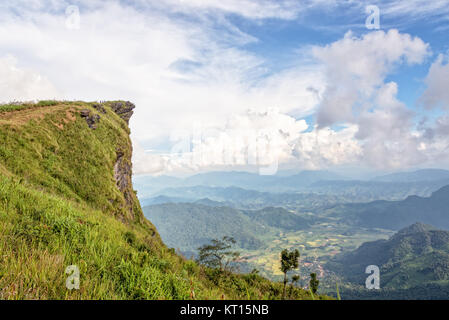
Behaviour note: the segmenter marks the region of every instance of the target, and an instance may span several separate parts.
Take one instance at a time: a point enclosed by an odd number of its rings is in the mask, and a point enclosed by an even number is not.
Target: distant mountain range
[[[320,207],[333,205],[337,203],[346,202],[343,198],[330,195],[324,195],[305,193],[270,193],[244,189],[236,187],[218,187],[196,186],[188,187],[169,188],[161,190],[157,196],[149,198],[140,198],[142,205],[149,205],[165,203],[196,202],[203,199],[220,203],[221,205],[243,209],[261,209],[270,206],[274,206],[293,207],[298,210],[305,211],[312,211]]]
[[[183,179],[167,176],[160,176],[156,177],[146,176],[138,176],[134,177],[134,183],[145,198],[163,188],[186,187],[197,186],[220,187],[238,187],[246,189],[261,191],[280,192],[295,191],[307,187],[316,182],[327,180],[345,180],[345,178],[335,173],[327,171],[304,171],[290,176],[278,175],[267,176],[254,173],[233,171],[229,172],[223,172],[217,171],[197,174]]]
[[[326,266],[340,274],[353,286],[342,290],[345,298],[359,298],[418,299],[447,299],[449,295],[449,232],[440,230],[428,225],[420,223],[416,223],[401,230],[389,239],[364,243],[355,251],[338,256]],[[380,291],[374,290],[367,290],[364,286],[366,277],[365,268],[370,265],[377,265],[380,269]]]
[[[449,186],[445,186],[432,194],[431,196],[426,198],[415,196],[410,196],[404,200],[400,201],[376,201],[368,203],[354,204],[345,204],[333,209],[334,213],[350,224],[372,228],[383,228],[387,229],[398,230],[407,226],[416,221],[434,225],[444,229],[449,229]]]
[[[410,195],[427,196],[444,186],[449,184],[449,170],[426,169],[413,172],[399,173],[378,177],[371,180],[350,180],[337,174],[327,171],[305,171],[289,176],[280,175],[268,176],[262,176],[257,174],[244,172],[211,172],[194,175],[183,179],[166,176],[153,177],[147,176],[134,176],[134,183],[141,201],[158,196],[164,196],[180,198],[190,201],[209,196],[209,191],[198,195],[198,188],[194,192],[196,196],[190,199],[183,192],[194,190],[185,188],[203,187],[203,192],[207,188],[237,188],[261,192],[267,192],[279,194],[288,193],[311,193],[323,195],[340,197],[341,202],[367,202],[375,200],[401,200]]]
[[[401,172],[377,177],[373,179],[373,181],[388,182],[407,182],[430,181],[435,181],[449,179],[449,171],[440,169],[424,169],[420,170],[411,172]]]

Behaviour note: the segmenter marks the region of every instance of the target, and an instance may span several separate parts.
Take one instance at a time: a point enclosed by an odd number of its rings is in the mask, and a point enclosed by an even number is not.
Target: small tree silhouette
[[[207,266],[211,268],[220,270],[222,272],[229,272],[234,271],[235,267],[232,265],[240,258],[240,253],[232,250],[232,248],[236,242],[232,237],[224,236],[221,240],[213,239],[210,244],[204,245],[197,249],[199,250],[198,262]]]
[[[311,273],[310,276],[311,278],[309,282],[309,287],[311,290],[314,295],[317,292],[319,284],[319,280],[317,278],[316,273]]]
[[[285,299],[286,293],[286,285],[288,281],[287,273],[292,270],[297,269],[299,265],[299,261],[300,254],[298,250],[297,249],[293,251],[289,251],[286,249],[281,252],[281,266],[280,270],[284,273],[283,289],[283,293],[282,298]]]

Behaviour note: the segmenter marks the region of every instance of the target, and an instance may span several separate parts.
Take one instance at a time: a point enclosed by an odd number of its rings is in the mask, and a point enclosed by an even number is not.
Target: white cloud
[[[252,110],[229,117],[224,125],[220,127],[210,127],[199,123],[189,132],[179,132],[174,139],[175,145],[171,153],[159,155],[159,163],[150,158],[140,160],[145,160],[149,167],[145,168],[144,162],[139,164],[137,173],[156,173],[153,166],[163,162],[163,166],[158,166],[158,174],[176,172],[191,173],[197,170],[222,170],[230,167],[251,170],[263,168],[275,165],[275,169],[281,166],[291,166],[312,169],[318,169],[345,164],[356,164],[362,156],[362,149],[358,141],[353,137],[357,132],[357,126],[353,125],[338,131],[329,129],[309,128],[306,122],[281,113],[278,109],[271,109],[264,112]],[[156,155],[147,154],[149,158]]]
[[[59,94],[56,89],[46,78],[35,72],[21,68],[17,64],[17,60],[11,56],[0,58],[0,98],[2,102],[21,101],[41,100],[58,98]]]
[[[386,78],[400,65],[421,63],[428,56],[429,46],[421,40],[395,30],[368,33],[358,38],[349,33],[342,39],[326,46],[314,47],[311,54],[312,61],[297,60],[291,68],[274,72],[270,70],[264,57],[246,49],[246,44],[255,43],[259,40],[230,23],[227,15],[236,14],[260,24],[264,18],[293,19],[312,7],[328,5],[338,6],[339,1],[304,2],[267,0],[263,1],[206,1],[186,0],[175,5],[175,0],[156,1],[135,1],[132,5],[117,1],[77,1],[81,16],[79,29],[66,28],[65,10],[70,1],[35,0],[31,4],[27,1],[4,1],[0,7],[0,56],[12,55],[18,59],[16,63],[0,61],[0,71],[5,72],[2,88],[5,99],[54,98],[94,100],[125,99],[135,102],[137,107],[131,126],[135,150],[134,160],[136,172],[154,173],[192,168],[200,169],[217,166],[221,145],[230,146],[236,165],[246,164],[241,156],[261,127],[270,132],[273,154],[283,162],[310,168],[317,168],[357,162],[386,167],[416,164],[425,160],[432,151],[437,156],[436,146],[421,132],[414,133],[412,114],[397,98],[398,86],[393,82],[386,82]],[[180,158],[167,154],[151,155],[141,148],[178,132],[190,134],[195,122],[215,129],[215,135],[200,145],[210,152],[204,163],[191,163],[189,158],[200,152],[198,148]],[[448,99],[440,85],[447,72],[447,65],[437,61],[432,67],[427,80],[432,97],[441,100]],[[305,122],[299,119],[314,114],[318,105],[318,126],[306,132]],[[439,128],[427,128],[428,136],[445,130],[445,119],[441,118]],[[226,143],[243,137],[247,138],[233,144]],[[344,129],[331,128],[337,124],[344,125]],[[252,113],[244,113],[249,108],[254,108]]]
[[[428,74],[425,80],[427,88],[423,95],[421,100],[425,107],[430,108],[440,107],[444,109],[449,110],[449,91],[447,86],[449,79],[449,56],[445,56],[440,54],[435,62],[431,66]]]
[[[104,100],[111,99],[130,99],[138,106],[131,123],[133,135],[142,142],[158,139],[174,130],[187,129],[199,118],[205,122],[219,124],[229,114],[242,112],[250,107],[262,108],[278,107],[285,111],[293,108],[296,115],[306,115],[311,113],[318,100],[316,92],[324,87],[318,71],[311,68],[300,68],[274,74],[268,77],[264,59],[245,50],[239,46],[255,40],[220,18],[215,21],[206,17],[198,20],[180,19],[171,19],[166,12],[145,10],[139,11],[128,5],[121,5],[116,2],[83,1],[80,9],[81,17],[79,31],[66,28],[65,8],[61,3],[53,4],[43,1],[36,1],[31,11],[19,3],[17,7],[23,9],[23,16],[19,17],[3,12],[0,24],[0,54],[14,54],[25,66],[45,75],[55,84],[66,99]],[[42,12],[42,2],[54,9]]]
[[[168,158],[157,155],[150,154],[145,152],[144,148],[141,146],[137,140],[133,140],[133,170],[134,174],[159,174],[163,172],[167,169]]]
[[[350,125],[337,132],[329,128],[319,129],[316,126],[313,131],[301,134],[295,142],[294,153],[296,159],[293,163],[302,168],[311,169],[321,169],[339,165],[354,164],[358,164],[361,159],[363,153],[360,143],[354,137],[358,129],[357,125]]]
[[[229,0],[225,1],[219,0],[170,0],[166,2],[172,6],[173,10],[181,11],[192,10],[216,10],[228,13],[237,14],[247,18],[256,19],[274,18],[285,19],[294,19],[303,8],[298,1],[288,0]]]
[[[314,47],[313,52],[314,56],[325,65],[328,84],[324,97],[318,113],[318,122],[320,126],[328,126],[341,121],[354,121],[354,113],[362,111],[367,108],[366,103],[375,96],[378,89],[382,86],[387,75],[391,73],[396,65],[405,61],[410,64],[420,63],[428,54],[428,45],[418,38],[413,38],[407,34],[402,34],[395,30],[389,30],[388,32],[378,31],[369,33],[360,38],[354,37],[349,31],[343,39],[323,47]]]
[[[318,125],[323,128],[341,123],[355,124],[359,128],[354,137],[361,142],[364,162],[372,166],[383,168],[395,168],[416,165],[426,160],[425,156],[419,149],[419,140],[412,134],[414,127],[413,118],[414,114],[401,102],[397,99],[398,87],[395,82],[385,82],[386,77],[394,72],[395,68],[404,63],[411,64],[422,63],[429,54],[429,46],[417,37],[413,38],[407,34],[402,34],[395,30],[379,31],[369,33],[360,38],[355,37],[350,33],[346,34],[344,38],[324,47],[314,47],[313,54],[325,65],[328,85],[323,95],[323,101],[319,108],[317,116]]]
[[[423,0],[408,0],[406,1],[397,0],[393,1],[389,1],[388,3],[384,3],[380,2],[382,6],[382,10],[385,14],[395,16],[408,17],[408,19],[422,19],[430,17],[428,16],[439,17],[443,17],[449,13],[449,8],[447,0],[435,0],[431,1]]]
[[[179,132],[173,136],[174,146],[169,154],[161,155],[166,161],[164,171],[208,169],[239,166],[244,167],[253,167],[267,166],[273,163],[284,162],[294,159],[293,153],[294,145],[300,134],[308,128],[305,120],[297,120],[287,115],[280,113],[278,109],[271,109],[266,111],[249,110],[245,113],[232,115],[223,123],[219,126],[213,126],[200,122],[196,123],[190,131]]]

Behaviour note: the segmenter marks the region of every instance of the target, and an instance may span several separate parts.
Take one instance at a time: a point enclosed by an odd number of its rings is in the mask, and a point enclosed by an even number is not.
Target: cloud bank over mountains
[[[430,44],[424,39],[393,29],[358,33],[347,32],[339,38],[325,44],[301,43],[286,67],[275,69],[270,67],[273,63],[264,53],[249,50],[248,45],[260,43],[260,39],[239,27],[231,17],[237,16],[258,27],[276,18],[279,23],[299,21],[310,12],[322,8],[335,8],[346,5],[339,1],[305,1],[300,7],[297,1],[172,0],[158,1],[77,1],[79,19],[72,20],[74,12],[65,12],[70,2],[37,0],[30,4],[24,1],[5,1],[0,7],[0,95],[4,101],[41,99],[77,99],[90,100],[129,99],[138,105],[131,123],[132,135],[135,148],[134,163],[136,173],[171,173],[269,164],[274,161],[280,165],[308,169],[319,169],[342,165],[365,166],[380,169],[388,169],[427,165],[449,166],[449,96],[445,85],[449,76],[448,54],[444,53],[433,54]],[[402,69],[429,64],[427,76],[421,80],[426,88],[419,100],[419,107],[409,105],[398,97],[402,87],[390,77]],[[419,1],[410,1],[409,6],[422,7],[423,14],[431,16],[447,9],[438,1],[426,5]],[[385,13],[398,17],[405,12],[398,2],[390,1],[383,8]],[[351,10],[359,10],[363,21],[363,4],[354,4]],[[159,152],[144,151],[153,147],[164,149]],[[67,20],[80,22],[73,28]],[[417,18],[407,7],[410,17]]]

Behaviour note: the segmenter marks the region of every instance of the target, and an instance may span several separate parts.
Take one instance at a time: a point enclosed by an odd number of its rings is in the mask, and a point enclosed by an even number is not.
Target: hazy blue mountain
[[[208,198],[202,198],[204,199],[200,199],[193,202],[196,204],[202,204],[211,207],[217,207],[226,206],[226,203],[217,201],[214,201]]]
[[[299,190],[308,186],[318,181],[325,180],[331,180],[342,179],[342,177],[334,173],[327,171],[303,171],[297,174],[288,176],[278,175],[266,176],[253,173],[243,172],[212,172],[199,174],[186,178],[183,183],[186,186],[195,186],[199,185],[217,187],[237,187],[261,191],[282,192],[294,190]]]
[[[377,177],[373,179],[373,181],[392,182],[407,182],[430,181],[436,181],[440,180],[449,179],[449,171],[440,169],[422,169],[424,170],[419,170],[411,172],[401,172]]]
[[[313,183],[323,180],[341,180],[345,178],[329,171],[303,171],[297,174],[286,176],[282,174],[267,176],[247,172],[233,171],[225,172],[216,171],[197,174],[186,178],[178,178],[166,176],[153,177],[149,176],[138,176],[134,177],[134,184],[140,195],[144,197],[148,197],[162,189],[168,188],[197,186],[220,187],[237,187],[259,191],[280,192],[298,191],[308,187]]]
[[[258,174],[246,172],[231,171],[229,172],[210,172],[198,174],[192,176],[184,179],[184,186],[200,186],[223,187],[238,186],[246,188],[251,188],[260,183],[270,183],[276,181],[278,178],[275,176],[262,176]]]
[[[294,188],[306,187],[320,181],[345,180],[342,176],[332,172],[328,171],[303,171],[299,173],[291,176],[285,177],[281,179],[281,183],[287,186]]]
[[[250,217],[254,221],[260,222],[267,225],[289,231],[293,231],[306,229],[311,226],[309,220],[299,216],[298,215],[283,208],[275,207],[267,207],[260,210],[247,210],[243,212]]]
[[[428,298],[439,299],[447,299],[449,291],[449,232],[440,230],[428,225],[420,223],[416,223],[399,231],[389,239],[364,243],[354,251],[338,256],[325,267],[330,268],[343,276],[345,280],[358,287],[354,292],[344,292],[352,298],[362,297],[381,298],[405,298],[424,299]],[[370,292],[363,288],[366,279],[365,268],[370,265],[375,265],[380,268],[381,290]]]
[[[430,197],[426,198],[415,196],[410,196],[404,200],[400,201],[378,201],[362,204],[348,204],[335,207],[334,211],[349,223],[372,228],[382,228],[396,230],[400,229],[417,221],[437,226],[443,229],[449,229],[449,186],[445,186],[432,194]]]
[[[228,202],[227,205],[233,205],[236,196],[233,194],[243,192],[246,196],[261,202],[261,206],[283,206],[279,201],[283,196],[277,198],[266,193],[282,195],[289,194],[287,198],[292,199],[291,194],[315,194],[323,196],[323,203],[329,203],[329,198],[337,199],[341,202],[368,202],[376,200],[402,200],[411,195],[416,195],[424,197],[429,196],[435,191],[446,185],[449,185],[449,178],[434,180],[430,178],[426,180],[411,181],[415,178],[409,177],[410,182],[386,181],[379,181],[383,179],[395,180],[391,178],[377,178],[371,181],[347,180],[331,172],[323,171],[303,171],[297,174],[288,176],[281,175],[267,176],[261,176],[257,174],[244,172],[210,172],[195,175],[184,179],[166,176],[153,177],[149,176],[140,176],[134,177],[134,184],[140,198],[146,204],[152,203],[147,199],[162,195],[172,198],[184,198],[186,203],[204,198],[209,198],[215,201]],[[445,177],[445,170],[431,170],[428,176],[435,177],[439,172],[441,177]],[[275,202],[260,201],[260,196],[257,191]],[[418,173],[424,174],[428,171],[424,170]],[[403,176],[402,172],[396,175]],[[232,196],[234,200],[227,198]]]
[[[331,195],[342,197],[348,202],[367,202],[375,200],[402,200],[411,195],[416,195],[425,197],[431,195],[432,193],[449,184],[449,179],[443,179],[445,180],[406,182],[394,182],[372,181],[346,180],[348,181],[321,181],[314,183],[306,189],[310,192]]]
[[[260,209],[265,207],[274,206],[290,208],[303,211],[313,211],[319,208],[346,201],[343,198],[330,195],[309,194],[299,193],[274,193],[262,192],[234,187],[220,187],[194,186],[192,187],[169,188],[159,191],[158,195],[163,195],[169,198],[174,198],[180,195],[189,199],[194,199],[199,200],[204,198],[223,203],[223,205],[245,209]]]
[[[195,200],[190,199],[186,198],[176,197],[171,197],[163,195],[160,195],[155,197],[149,198],[142,198],[138,200],[140,200],[141,206],[156,205],[156,204],[171,203],[190,202],[194,202]]]
[[[153,197],[156,192],[162,189],[169,187],[175,187],[182,186],[183,180],[179,178],[168,176],[155,176],[157,177],[146,175],[134,175],[133,178],[133,184],[134,188],[138,191],[138,195],[139,199]]]

